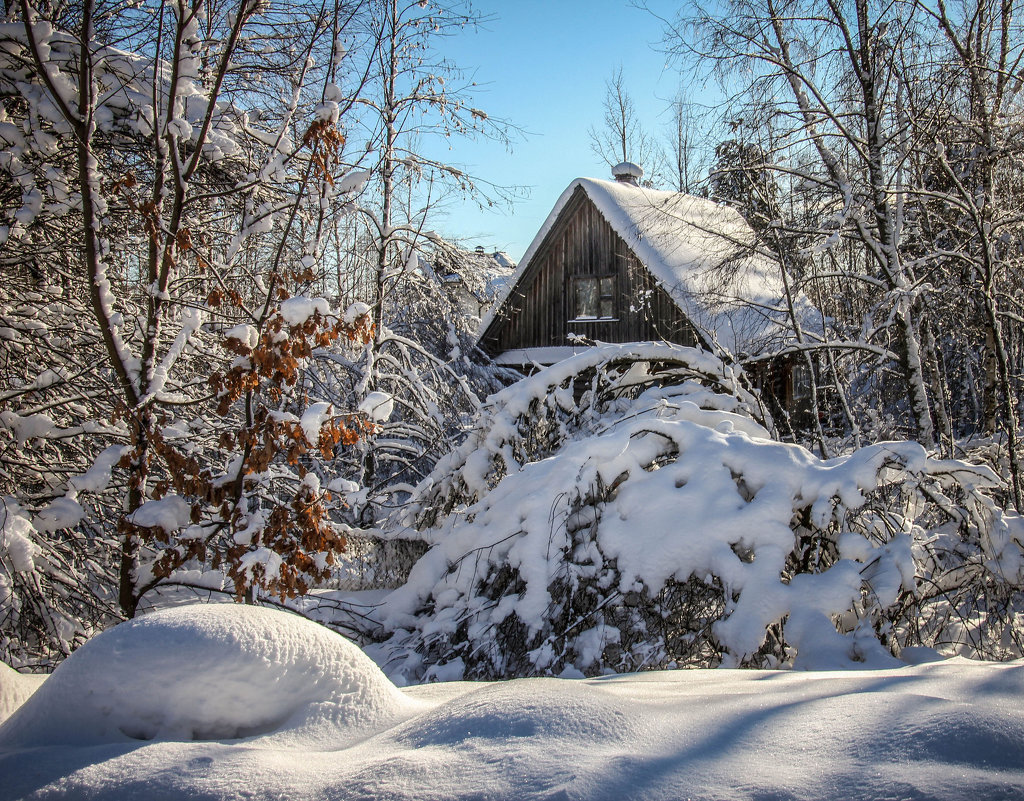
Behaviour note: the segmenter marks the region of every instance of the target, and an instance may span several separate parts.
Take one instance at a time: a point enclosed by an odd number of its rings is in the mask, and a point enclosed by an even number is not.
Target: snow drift
[[[486,684],[460,682],[394,689],[359,651],[330,632],[284,612],[225,605],[162,611],[99,636],[76,653],[0,729],[0,801],[23,798],[170,801],[183,798],[311,801],[371,799],[430,801],[495,798],[547,801],[674,801],[681,798],[881,801],[894,798],[964,801],[1024,798],[1024,664],[988,664],[956,659],[894,669],[832,673],[788,671],[689,670],[574,680],[541,678]],[[0,693],[13,676],[0,671]],[[121,727],[155,739],[134,740]]]
[[[28,699],[46,677],[42,675],[21,674],[4,664],[0,663],[0,724],[4,721]]]
[[[160,740],[219,740],[286,732],[294,738],[331,731],[336,745],[388,725],[407,712],[410,704],[356,646],[324,627],[294,615],[248,606],[222,604],[189,606],[160,611],[126,622],[95,637],[68,658],[24,705],[0,728],[0,748],[63,744],[80,746],[117,742]]]

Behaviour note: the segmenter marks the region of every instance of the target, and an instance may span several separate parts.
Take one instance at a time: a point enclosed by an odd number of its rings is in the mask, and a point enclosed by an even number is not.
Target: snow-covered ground
[[[1024,663],[994,664],[955,659],[887,670],[832,672],[710,670],[658,672],[586,680],[528,679],[489,684],[451,683],[397,689],[358,648],[324,628],[288,613],[230,605],[178,607],[145,616],[96,637],[69,659],[0,727],[0,798],[146,799],[632,799],[1024,799]],[[30,687],[23,677],[1,671],[2,699],[20,699]]]

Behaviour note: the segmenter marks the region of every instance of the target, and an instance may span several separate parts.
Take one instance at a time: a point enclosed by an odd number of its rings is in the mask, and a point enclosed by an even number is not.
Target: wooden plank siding
[[[571,335],[581,335],[590,340],[614,343],[646,341],[666,341],[685,346],[699,346],[712,350],[697,334],[675,302],[602,215],[581,186],[577,187],[539,246],[523,274],[479,340],[480,346],[492,357],[514,350],[571,345]],[[794,391],[792,355],[748,362],[744,367],[753,385],[760,390],[774,417],[791,429],[811,430],[809,398]],[[615,277],[615,319],[575,319],[574,277]]]
[[[578,187],[535,253],[526,271],[498,312],[479,343],[493,357],[507,350],[568,345],[570,335],[581,335],[593,340],[617,343],[637,341],[663,340],[683,345],[698,344],[693,329],[675,303],[604,218],[582,188]],[[573,278],[579,276],[610,276],[615,276],[615,319],[575,320]]]

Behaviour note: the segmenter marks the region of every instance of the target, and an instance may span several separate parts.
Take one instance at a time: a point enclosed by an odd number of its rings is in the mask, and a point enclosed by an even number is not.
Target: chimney
[[[635,186],[639,186],[639,182],[643,175],[643,169],[638,165],[631,162],[622,162],[612,168],[612,174],[616,181],[628,184]]]
[[[477,245],[475,249],[475,253],[480,255],[484,255],[485,253],[485,249],[483,245]]]

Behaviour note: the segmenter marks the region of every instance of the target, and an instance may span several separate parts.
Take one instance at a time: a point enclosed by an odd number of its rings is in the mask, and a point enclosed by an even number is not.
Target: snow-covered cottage
[[[755,250],[755,233],[735,209],[683,193],[648,189],[640,185],[641,169],[626,162],[613,169],[614,181],[577,178],[562,194],[524,256],[507,291],[481,324],[480,347],[500,364],[522,368],[553,363],[588,347],[583,341],[621,342],[660,341],[727,351],[742,362],[752,363],[779,349],[787,337],[785,291],[778,263]],[[789,410],[799,405],[802,388],[799,375],[795,385],[791,360],[775,359],[751,370]]]

